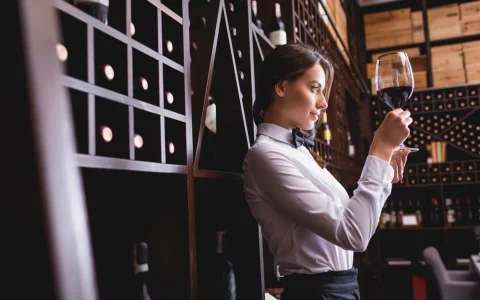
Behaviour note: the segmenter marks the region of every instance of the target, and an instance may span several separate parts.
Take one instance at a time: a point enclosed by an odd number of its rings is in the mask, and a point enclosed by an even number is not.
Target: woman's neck
[[[288,130],[292,130],[294,127],[288,121],[283,118],[282,117],[280,113],[275,111],[275,109],[272,105],[268,111],[264,113],[264,122],[267,123],[271,123],[279,126],[284,128]]]

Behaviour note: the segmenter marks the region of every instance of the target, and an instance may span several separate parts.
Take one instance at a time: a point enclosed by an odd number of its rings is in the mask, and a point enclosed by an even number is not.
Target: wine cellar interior
[[[414,76],[415,90],[404,108],[411,110],[413,121],[405,146],[420,148],[409,156],[403,179],[395,184],[382,210],[377,229],[365,252],[354,253],[354,265],[359,271],[358,280],[362,299],[440,299],[435,278],[422,253],[428,247],[435,247],[448,270],[472,270],[472,257],[480,252],[480,0],[367,1],[333,0],[51,0],[39,1],[21,0],[7,4],[6,11],[16,17],[8,53],[17,66],[7,81],[9,122],[4,127],[6,140],[11,141],[5,156],[6,174],[14,182],[6,188],[21,197],[4,211],[13,211],[7,219],[23,214],[13,241],[22,249],[9,255],[25,257],[24,265],[35,269],[28,278],[34,288],[24,293],[44,299],[159,299],[195,300],[218,299],[257,300],[280,299],[282,289],[269,248],[246,202],[243,189],[242,166],[245,155],[255,141],[257,129],[252,117],[256,80],[262,61],[279,43],[302,43],[316,46],[333,64],[335,75],[324,121],[316,136],[314,151],[323,158],[329,171],[353,196],[375,132],[391,109],[380,98],[375,82],[377,59],[386,52],[407,52]],[[219,282],[225,272],[234,277],[236,299],[219,295]],[[23,175],[32,183],[26,190]],[[45,285],[34,278],[45,278]]]

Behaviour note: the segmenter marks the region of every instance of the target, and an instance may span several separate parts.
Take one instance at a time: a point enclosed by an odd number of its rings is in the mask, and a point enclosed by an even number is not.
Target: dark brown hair
[[[326,77],[326,83],[324,89],[324,97],[328,100],[332,84],[334,72],[332,64],[314,47],[306,44],[296,43],[277,46],[266,56],[256,77],[256,97],[253,109],[253,117],[257,126],[264,121],[263,116],[264,112],[268,109],[273,102],[274,98],[274,89],[277,84],[283,81],[294,81],[300,77],[310,68],[319,63],[324,70]]]
[[[332,64],[321,54],[319,50],[310,45],[299,43],[280,45],[275,48],[266,56],[256,77],[256,97],[253,109],[253,118],[257,126],[264,122],[264,114],[273,102],[275,85],[283,81],[294,81],[303,75],[306,71],[317,63],[321,65],[326,75],[326,81],[324,89],[324,95],[327,101],[329,97],[334,75],[334,70]],[[324,163],[320,156],[312,150],[311,152],[316,161],[324,168]],[[320,123],[316,123],[315,127],[310,133],[315,135],[318,124]]]

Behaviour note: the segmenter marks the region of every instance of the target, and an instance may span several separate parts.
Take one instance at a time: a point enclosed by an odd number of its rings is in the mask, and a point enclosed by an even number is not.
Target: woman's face
[[[289,127],[293,128],[297,127],[304,130],[310,130],[314,128],[315,122],[319,120],[322,111],[326,109],[328,105],[324,95],[326,77],[323,69],[320,64],[316,64],[310,68],[300,77],[294,81],[286,81],[276,86],[275,91],[277,94],[281,117]]]

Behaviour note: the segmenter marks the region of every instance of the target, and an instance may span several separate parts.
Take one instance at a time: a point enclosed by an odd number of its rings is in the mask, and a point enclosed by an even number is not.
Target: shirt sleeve
[[[393,170],[389,163],[374,156],[368,156],[356,189],[353,196],[346,207],[333,200],[303,175],[293,161],[278,149],[271,147],[263,147],[259,145],[250,151],[248,159],[249,176],[258,192],[269,203],[294,221],[304,226],[330,242],[344,249],[360,252],[365,251],[371,237],[374,233],[378,223],[382,207],[391,190],[391,182],[393,178]]]

